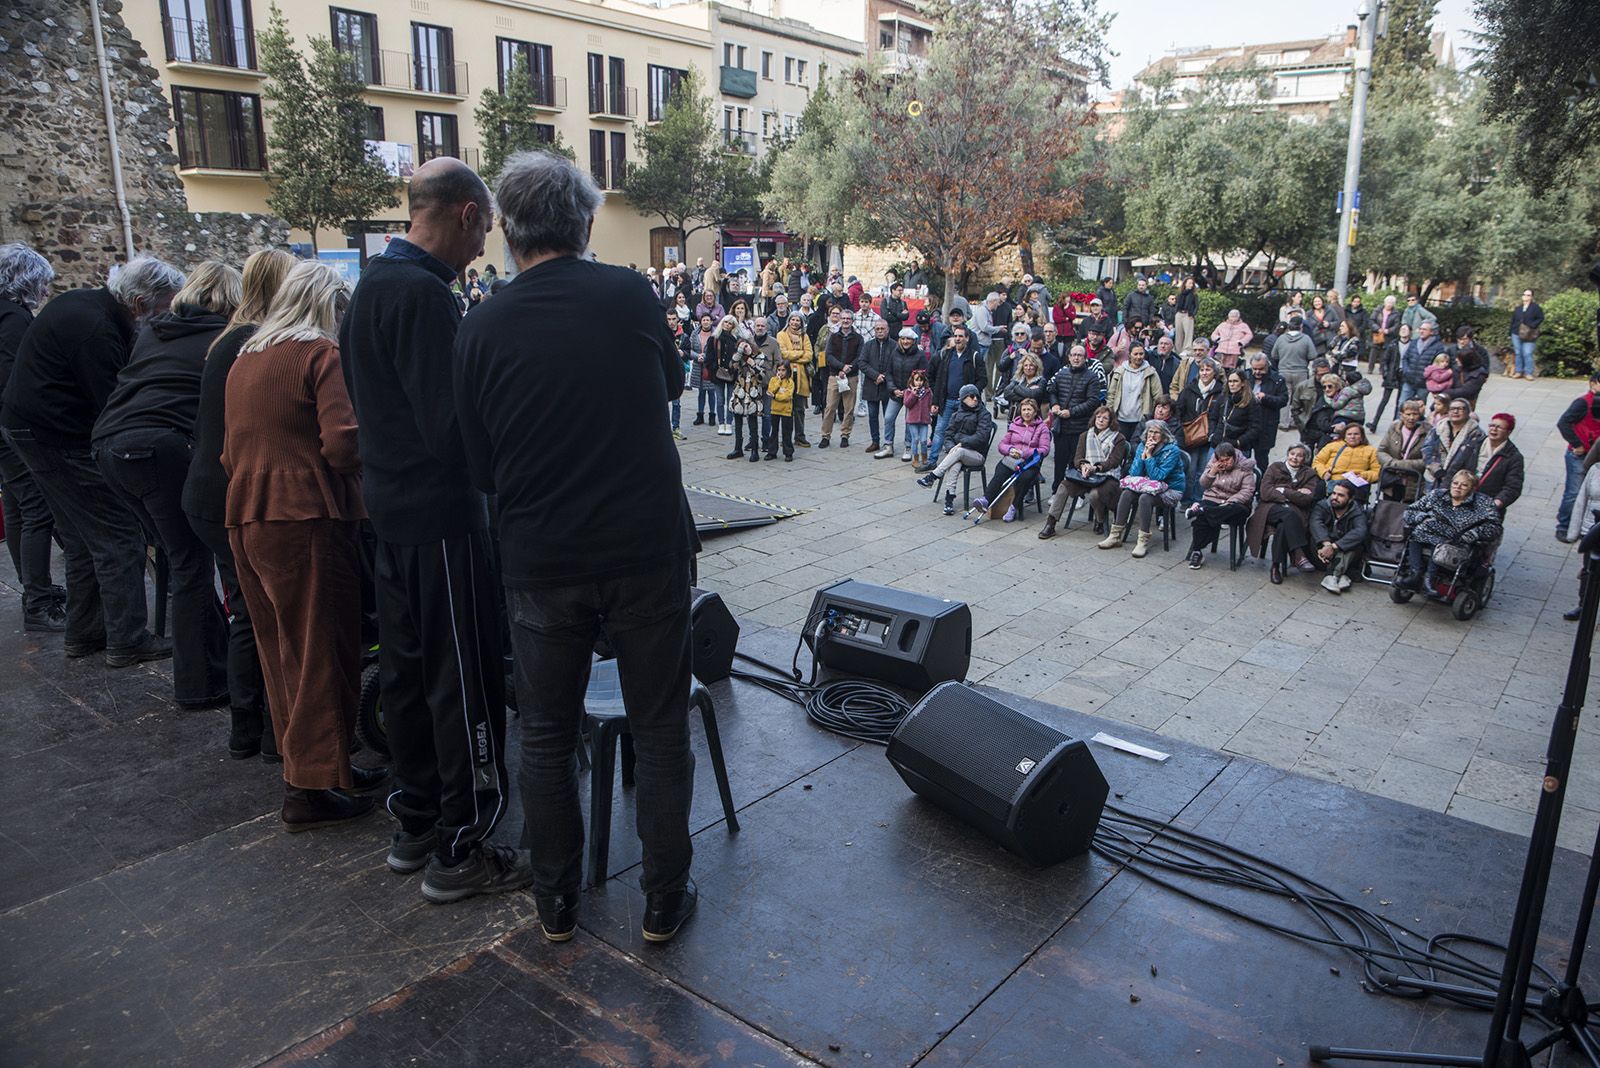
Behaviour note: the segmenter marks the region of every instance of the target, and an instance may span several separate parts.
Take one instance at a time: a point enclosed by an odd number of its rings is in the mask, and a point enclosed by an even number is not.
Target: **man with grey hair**
[[[6,442],[0,439],[0,491],[3,495],[6,542],[23,592],[24,632],[58,632],[65,629],[65,591],[52,583],[51,558],[54,519],[28,468]],[[46,259],[26,244],[14,243],[0,245],[0,394],[4,391],[20,341],[33,320],[33,309],[44,301],[55,272]]]
[[[647,284],[638,275],[584,257],[602,195],[588,174],[562,157],[538,151],[513,155],[495,187],[506,243],[519,271],[509,288],[462,324],[455,346],[455,397],[469,468],[479,487],[498,496],[503,576],[512,623],[523,741],[521,785],[536,907],[546,938],[562,942],[573,935],[582,876],[583,824],[575,769],[585,691],[596,640],[602,630],[614,650],[636,762],[637,832],[643,846],[644,938],[654,943],[670,940],[695,908],[688,823],[694,771],[687,724],[690,689],[690,576],[696,538],[666,404],[683,389],[683,365]],[[570,416],[593,408],[597,380],[606,383],[606,412],[574,435]],[[598,319],[585,309],[607,308]]]
[[[363,496],[376,538],[374,565],[379,633],[380,690],[395,777],[386,805],[399,824],[386,862],[404,875],[425,869],[420,892],[436,904],[522,888],[532,879],[525,853],[486,843],[507,807],[504,676],[486,497],[471,486],[452,397],[451,352],[461,318],[449,286],[482,253],[493,219],[489,190],[466,163],[441,156],[418,167],[409,186],[410,229],[365,268],[342,324],[341,353],[352,387],[363,466]]]
[[[72,658],[103,652],[108,665],[119,668],[171,656],[171,642],[148,631],[144,579],[146,536],[135,516],[105,481],[90,451],[93,427],[126,364],[137,329],[146,318],[165,310],[185,280],[179,271],[154,257],[140,256],[111,272],[105,288],[72,290],[49,302],[29,327],[17,351],[0,409],[0,434],[29,469],[54,518],[64,552],[67,583],[65,653]]]

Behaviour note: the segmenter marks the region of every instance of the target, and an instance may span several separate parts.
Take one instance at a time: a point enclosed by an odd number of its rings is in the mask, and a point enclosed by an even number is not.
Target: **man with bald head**
[[[489,189],[471,169],[455,158],[439,157],[416,169],[410,185],[410,229],[366,265],[342,325],[341,347],[356,409],[365,501],[376,538],[375,570],[380,646],[380,692],[394,768],[386,806],[399,823],[388,857],[389,868],[404,875],[425,869],[421,893],[436,904],[521,888],[533,878],[526,852],[485,844],[506,808],[504,676],[486,500],[469,479],[453,395],[451,354],[461,317],[449,284],[483,253],[493,218]]]

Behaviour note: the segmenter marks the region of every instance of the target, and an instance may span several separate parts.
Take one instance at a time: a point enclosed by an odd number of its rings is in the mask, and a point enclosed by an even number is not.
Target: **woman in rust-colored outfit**
[[[253,619],[286,783],[282,820],[291,832],[348,821],[368,814],[373,800],[345,792],[377,787],[383,776],[352,769],[349,756],[358,700],[360,604],[358,521],[364,518],[355,417],[347,392],[335,336],[349,294],[336,270],[309,261],[292,268],[261,327],[242,350],[227,379],[222,463],[229,476],[225,517],[241,588]]]

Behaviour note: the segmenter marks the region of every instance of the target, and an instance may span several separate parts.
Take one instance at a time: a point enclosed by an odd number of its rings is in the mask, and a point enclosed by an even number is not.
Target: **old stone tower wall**
[[[48,3],[43,0],[10,0],[0,21],[0,166],[0,241],[26,241],[48,258],[58,271],[57,289],[102,283],[109,266],[126,258],[113,174],[88,0]],[[254,249],[287,244],[287,225],[272,216],[189,212],[168,136],[172,126],[171,110],[147,54],[121,18],[122,0],[99,0],[126,191],[137,251],[158,255],[184,270],[209,257],[238,264]]]

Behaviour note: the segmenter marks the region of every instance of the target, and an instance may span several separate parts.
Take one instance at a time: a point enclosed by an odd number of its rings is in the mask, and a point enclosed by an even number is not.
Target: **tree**
[[[1331,248],[1332,208],[1342,169],[1346,126],[1338,119],[1309,125],[1295,122],[1279,108],[1252,106],[1256,83],[1214,78],[1174,108],[1166,86],[1158,85],[1153,96],[1130,105],[1125,127],[1112,150],[1111,181],[1123,191],[1127,247],[1213,269],[1223,274],[1214,257],[1238,253],[1244,257],[1223,288],[1234,289],[1243,281],[1246,267],[1258,254],[1307,264]]]
[[[686,249],[688,236],[736,217],[745,217],[759,213],[759,181],[748,156],[727,146],[713,122],[711,99],[702,94],[700,74],[692,68],[671,93],[659,123],[634,128],[644,163],[627,165],[621,191],[641,215],[658,216],[677,232],[679,249]]]
[[[1374,110],[1401,102],[1424,100],[1430,95],[1436,65],[1432,45],[1432,24],[1438,0],[1383,0],[1384,33],[1377,39],[1374,49],[1371,88]]]
[[[860,117],[847,107],[838,87],[820,79],[799,119],[799,133],[768,152],[768,189],[761,199],[766,212],[781,219],[790,232],[840,245],[857,236],[848,230],[859,184],[847,158],[838,150],[841,139],[849,140],[860,135]]]
[[[484,88],[474,115],[479,130],[482,155],[480,173],[485,182],[492,186],[509,156],[528,149],[549,151],[576,162],[576,153],[564,143],[558,129],[552,140],[546,140],[539,131],[539,115],[535,106],[538,99],[524,53],[519,52],[506,79],[506,91]]]
[[[280,10],[273,4],[268,29],[259,36],[258,49],[272,131],[268,137],[269,207],[292,226],[309,231],[316,250],[318,230],[369,217],[378,210],[398,205],[397,180],[365,145],[367,106],[362,96],[364,86],[353,74],[349,61],[323,37],[311,37],[309,62],[296,48]]]
[[[1474,70],[1483,80],[1486,92],[1484,107],[1488,115],[1503,122],[1512,134],[1504,147],[1519,175],[1534,188],[1548,188],[1559,181],[1584,178],[1593,183],[1592,171],[1584,167],[1600,144],[1600,18],[1596,17],[1593,0],[1475,0],[1475,9],[1484,28]]]

